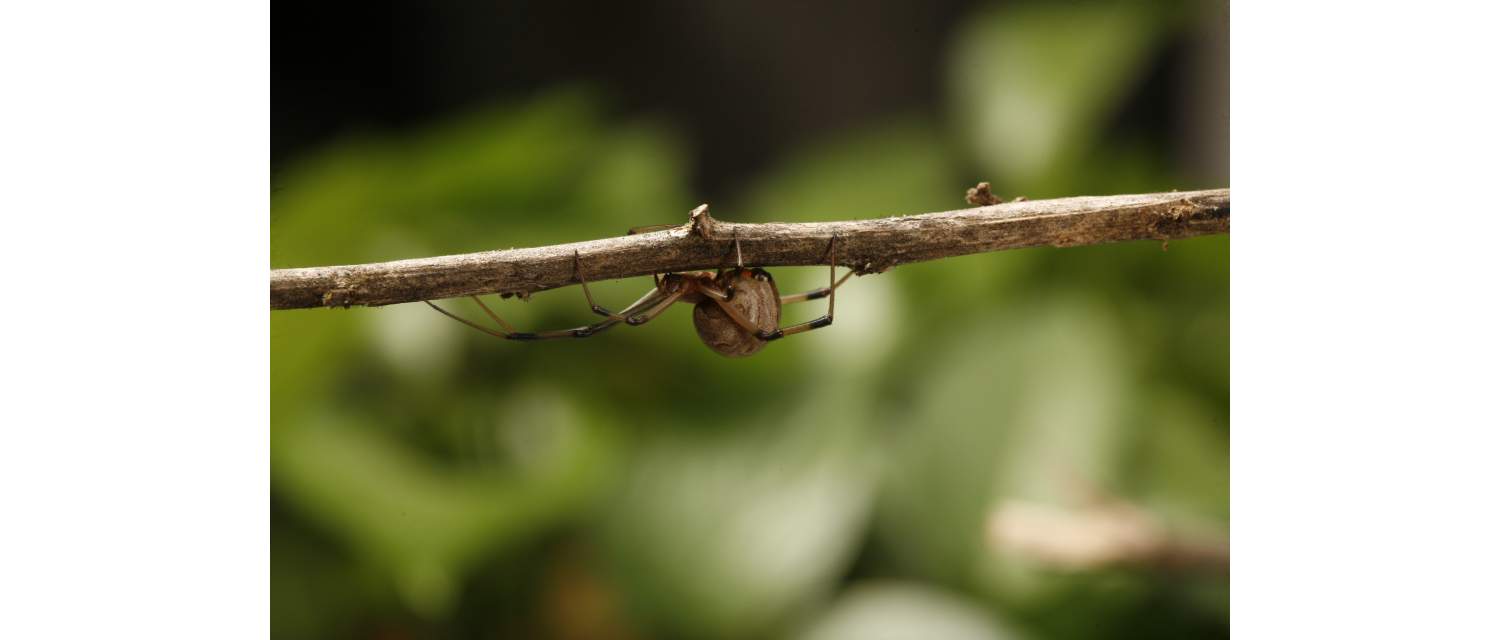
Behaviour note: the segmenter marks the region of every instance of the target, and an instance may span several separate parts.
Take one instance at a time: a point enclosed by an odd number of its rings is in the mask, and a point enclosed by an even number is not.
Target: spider
[[[736,267],[715,272],[673,273],[654,277],[655,287],[638,300],[617,313],[596,304],[582,275],[578,255],[575,250],[575,274],[592,311],[607,318],[596,323],[576,328],[541,332],[518,332],[485,304],[478,296],[470,296],[501,329],[494,330],[458,316],[428,301],[424,301],[440,313],[487,334],[510,340],[529,341],[562,338],[584,338],[596,335],[622,322],[634,326],[649,322],[677,302],[694,304],[693,321],[699,337],[713,351],[727,357],[744,357],[758,352],[770,341],[831,325],[833,321],[835,290],[853,274],[852,270],[835,282],[836,246],[838,236],[834,234],[829,243],[829,286],[798,294],[781,296],[771,275],[762,268],[745,268],[737,238],[734,243]],[[783,328],[779,326],[782,305],[824,298],[830,300],[826,314],[813,320]]]

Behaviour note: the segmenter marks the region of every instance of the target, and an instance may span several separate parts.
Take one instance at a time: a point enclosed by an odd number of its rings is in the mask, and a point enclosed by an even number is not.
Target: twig
[[[1228,539],[1221,536],[1199,532],[1194,534],[1172,531],[1145,510],[1127,502],[1115,500],[1074,508],[1065,508],[1013,500],[1004,502],[991,512],[987,525],[987,540],[993,549],[1019,555],[1053,568],[1075,571],[1127,567],[1224,573],[1228,571],[1230,560]]]
[[[587,280],[602,280],[720,267],[734,238],[740,241],[745,263],[758,266],[813,266],[826,264],[831,235],[839,234],[838,263],[861,274],[876,273],[901,264],[986,252],[1037,246],[1063,247],[1148,239],[1158,241],[1229,232],[1229,189],[1071,198],[1006,203],[946,212],[844,222],[747,224],[714,221],[702,207],[688,224],[665,231],[559,245],[356,265],[272,270],[270,308],[283,309],[361,305],[375,306],[489,293],[525,296],[538,291],[576,284],[575,253]]]

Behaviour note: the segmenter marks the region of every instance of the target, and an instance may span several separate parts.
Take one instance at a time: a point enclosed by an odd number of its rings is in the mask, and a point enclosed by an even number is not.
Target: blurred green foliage
[[[1129,499],[1166,521],[1228,530],[1228,238],[1177,242],[1016,251],[904,266],[841,287],[835,326],[778,343],[748,360],[724,360],[696,341],[685,308],[649,324],[585,340],[524,344],[495,341],[419,306],[272,313],[272,624],[277,637],[868,637],[1081,638],[1220,634],[1227,631],[1227,578],[1125,570],[1061,571],[988,544],[985,520],[1002,499],[1073,505],[1080,485]],[[812,142],[713,211],[728,220],[836,220],[960,208],[964,189],[980,179],[1035,197],[1222,186],[1181,184],[1156,144],[1106,138],[1103,122],[1180,20],[1144,4],[1036,3],[983,11],[957,35],[950,60],[952,123],[910,118],[863,124]],[[272,267],[341,264],[574,241],[622,233],[629,226],[678,221],[697,203],[688,187],[687,145],[664,123],[612,118],[603,96],[567,88],[526,102],[473,113],[410,135],[345,140],[279,174],[272,196]],[[499,303],[498,310],[518,327],[572,327],[590,317],[580,291],[566,289]],[[595,296],[621,305],[651,286],[641,279],[597,284]],[[777,271],[783,292],[815,288],[826,271]],[[813,303],[788,310],[790,320],[821,313]]]

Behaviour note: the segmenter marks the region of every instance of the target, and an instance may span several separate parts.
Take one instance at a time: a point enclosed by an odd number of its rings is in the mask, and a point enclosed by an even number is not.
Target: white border
[[[8,3],[0,11],[0,160],[5,322],[3,443],[0,447],[0,579],[7,637],[265,637],[269,635],[268,432],[268,325],[269,7],[255,2]]]
[[[1232,392],[1233,626],[1244,637],[1488,637],[1496,634],[1494,577],[1500,569],[1500,530],[1496,525],[1500,420],[1495,405],[1500,267],[1495,259],[1500,206],[1489,192],[1496,182],[1497,128],[1495,18],[1484,3],[1240,3],[1232,7]]]

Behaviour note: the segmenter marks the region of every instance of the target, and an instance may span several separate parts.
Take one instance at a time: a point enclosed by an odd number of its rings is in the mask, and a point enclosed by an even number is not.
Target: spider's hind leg
[[[434,309],[454,320],[490,335],[511,340],[526,341],[573,337],[580,338],[596,335],[622,322],[631,325],[644,324],[662,313],[684,294],[685,290],[680,289],[670,293],[662,290],[659,280],[653,289],[619,313],[614,312],[596,304],[581,273],[578,254],[575,250],[575,276],[581,284],[592,311],[607,318],[593,324],[568,329],[540,332],[519,332],[496,313],[477,296],[470,296],[500,328],[496,330],[458,316],[428,301],[423,301]]]
[[[592,312],[616,321],[626,321],[625,317],[615,313],[599,305],[594,301],[587,283],[582,274],[579,253],[575,249],[575,277],[580,284]]]
[[[835,281],[836,265],[836,246],[839,236],[835,234],[830,238],[829,253],[829,287],[801,294],[796,294],[782,298],[782,303],[803,301],[827,296],[829,301],[827,312],[822,316],[810,321],[771,331],[760,331],[755,334],[762,340],[775,340],[787,336],[829,326],[833,323],[834,305],[836,288],[848,278],[852,271],[841,280]]]
[[[643,324],[657,316],[679,298],[683,293],[665,294],[659,289],[655,289],[619,314],[614,314],[599,322],[575,328],[540,332],[517,332],[477,296],[470,296],[501,329],[496,330],[458,316],[428,301],[424,302],[447,317],[487,334],[509,340],[528,341],[564,338],[584,338],[596,335],[622,322],[632,325]]]
[[[801,293],[782,296],[780,300],[783,305],[818,299],[829,296],[833,290],[840,286],[854,274],[854,270],[850,270],[829,287],[824,287]]]

